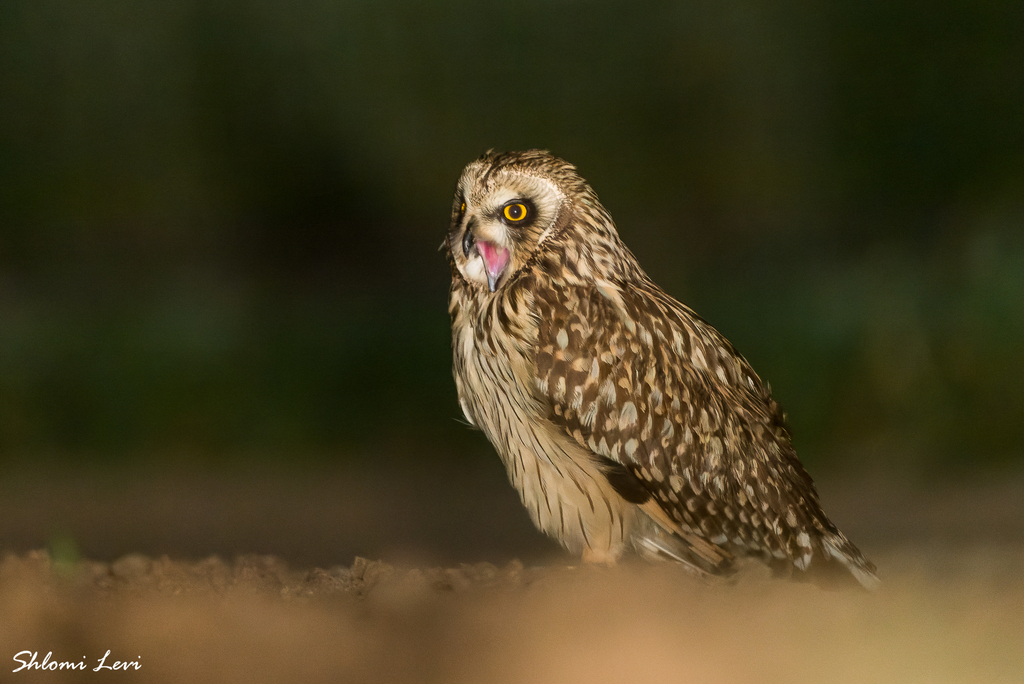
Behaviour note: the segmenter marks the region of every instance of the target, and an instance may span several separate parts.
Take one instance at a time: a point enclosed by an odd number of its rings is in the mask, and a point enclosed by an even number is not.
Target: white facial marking
[[[462,267],[462,271],[465,278],[470,281],[485,286],[487,285],[487,278],[486,269],[482,257],[474,249],[470,253],[470,257]]]

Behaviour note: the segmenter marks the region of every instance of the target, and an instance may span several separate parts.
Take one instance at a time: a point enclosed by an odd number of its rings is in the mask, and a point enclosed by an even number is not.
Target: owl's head
[[[457,185],[446,245],[454,265],[465,280],[494,292],[503,286],[541,250],[583,214],[600,215],[601,221],[585,221],[589,225],[598,223],[614,234],[610,218],[600,205],[596,196],[572,165],[541,150],[502,153],[488,152],[465,168]]]

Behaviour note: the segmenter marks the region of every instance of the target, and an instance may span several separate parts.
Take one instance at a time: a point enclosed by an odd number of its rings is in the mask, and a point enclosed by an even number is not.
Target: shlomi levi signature
[[[89,669],[84,655],[80,662],[50,660],[53,652],[48,652],[42,661],[38,661],[38,652],[25,650],[16,654],[12,659],[21,665],[11,672],[18,672],[24,670],[84,670]],[[112,652],[108,650],[105,654],[91,670],[95,672],[103,670],[141,670],[140,657],[133,661],[114,661],[108,664],[107,660]]]

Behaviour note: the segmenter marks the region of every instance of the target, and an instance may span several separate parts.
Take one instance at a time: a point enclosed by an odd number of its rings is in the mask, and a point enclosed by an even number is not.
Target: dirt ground
[[[954,683],[1024,682],[1024,495],[1020,482],[1004,480],[902,488],[874,483],[821,483],[822,497],[836,520],[876,563],[884,583],[878,592],[824,590],[812,585],[777,580],[753,564],[728,581],[698,580],[671,566],[627,563],[615,568],[577,567],[532,530],[499,473],[486,469],[473,473],[413,473],[408,481],[376,474],[326,473],[314,478],[267,473],[113,478],[42,474],[6,478],[0,520],[5,557],[0,563],[0,681],[251,682],[847,682]],[[33,655],[86,668],[48,672],[25,666]],[[139,670],[93,670],[108,651],[104,664],[135,663]],[[384,561],[342,555],[353,550]],[[239,544],[264,554],[236,553]]]

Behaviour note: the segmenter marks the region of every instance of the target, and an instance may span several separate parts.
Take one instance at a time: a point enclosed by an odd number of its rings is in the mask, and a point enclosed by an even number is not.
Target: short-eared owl
[[[630,549],[647,558],[675,559],[701,572],[725,574],[736,556],[754,556],[797,576],[835,569],[869,587],[878,583],[873,566],[824,514],[811,479],[797,458],[779,406],[743,357],[713,327],[653,283],[621,240],[609,214],[573,166],[540,150],[487,154],[467,166],[458,183],[445,247],[453,271],[449,306],[453,330],[454,377],[465,418],[484,432],[499,454],[535,525],[587,561],[612,562]]]

